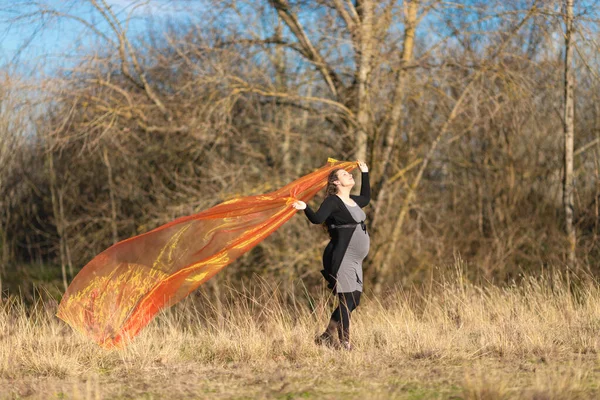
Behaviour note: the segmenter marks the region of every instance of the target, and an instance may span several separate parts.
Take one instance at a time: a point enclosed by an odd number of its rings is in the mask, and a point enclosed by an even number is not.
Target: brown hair
[[[339,180],[337,173],[341,169],[336,169],[332,171],[331,171],[327,179],[326,193],[326,197],[328,197],[337,194],[338,190],[337,186],[333,183],[338,180]]]
[[[335,186],[334,182],[340,179],[337,176],[337,172],[341,170],[340,169],[336,169],[332,171],[331,171],[327,179],[326,193],[326,197],[332,196],[336,194],[337,194],[338,190],[336,184]],[[328,234],[331,238],[331,233],[328,228],[327,223],[326,221],[321,224],[324,231],[328,233]]]

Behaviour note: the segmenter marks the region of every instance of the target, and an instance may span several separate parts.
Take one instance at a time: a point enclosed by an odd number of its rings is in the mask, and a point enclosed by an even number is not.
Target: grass
[[[264,282],[240,292],[230,289],[225,304],[216,304],[207,299],[192,297],[159,315],[129,346],[121,350],[104,350],[75,333],[55,317],[56,303],[47,302],[28,307],[19,299],[6,300],[0,308],[0,398],[130,399],[187,398],[234,399],[514,399],[586,399],[600,396],[600,364],[597,356],[600,343],[600,290],[592,280],[574,285],[557,275],[526,279],[512,286],[474,285],[464,280],[459,265],[456,275],[419,289],[397,290],[380,299],[367,294],[353,317],[352,338],[355,350],[348,352],[314,346],[313,338],[324,327],[332,308],[332,299],[325,294],[311,300],[295,298]]]

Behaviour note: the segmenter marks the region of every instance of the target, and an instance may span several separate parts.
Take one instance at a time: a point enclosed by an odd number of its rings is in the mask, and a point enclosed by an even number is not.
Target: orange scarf
[[[297,211],[291,204],[298,199],[307,202],[326,185],[327,176],[334,169],[354,170],[356,162],[340,162],[329,158],[327,165],[275,191],[266,194],[233,199],[191,216],[182,217],[146,233],[121,241],[94,257],[75,277],[61,300],[57,315],[76,330],[91,338],[104,348],[121,347],[140,332],[155,316],[162,309],[171,306],[180,301],[227,265],[258,244],[291,218]]]

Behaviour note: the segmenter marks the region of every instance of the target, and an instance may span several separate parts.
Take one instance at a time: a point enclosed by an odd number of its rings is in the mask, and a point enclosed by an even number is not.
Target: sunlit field
[[[316,346],[313,339],[324,328],[334,301],[325,291],[320,297],[295,297],[263,281],[241,292],[229,288],[226,302],[217,304],[204,296],[193,296],[162,314],[123,350],[105,350],[76,333],[54,316],[57,304],[39,302],[34,308],[26,307],[17,299],[5,301],[0,312],[0,378],[1,398],[58,398],[81,399],[119,398],[231,398],[430,399],[513,399],[587,399],[599,396],[600,368],[597,355],[600,337],[600,291],[594,282],[555,275],[527,278],[512,286],[472,285],[462,278],[461,266],[457,265],[453,277],[434,281],[418,289],[392,291],[379,299],[367,293],[352,320],[352,352]]]

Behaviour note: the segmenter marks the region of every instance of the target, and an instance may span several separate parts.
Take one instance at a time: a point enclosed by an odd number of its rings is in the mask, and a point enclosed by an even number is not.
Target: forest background
[[[587,399],[600,397],[599,179],[600,175],[600,4],[589,0],[0,0],[0,399],[105,398],[532,399]],[[366,209],[372,249],[365,263],[365,291],[352,318],[351,340],[354,350],[347,352],[314,345],[335,304],[321,277],[321,254],[329,237],[300,213],[181,302],[163,312],[124,349],[104,350],[56,317],[57,305],[67,285],[87,262],[114,243],[150,230],[179,217],[194,214],[231,198],[270,192],[324,165],[328,158],[366,161],[371,171],[372,201]],[[316,207],[323,198],[322,192],[310,203]]]
[[[19,46],[3,55],[0,78],[0,272],[3,297],[16,292],[32,300],[34,283],[55,279],[47,291],[57,297],[81,267],[95,255],[120,240],[146,232],[180,216],[193,214],[230,198],[271,191],[325,164],[328,157],[365,160],[371,169],[372,200],[367,212],[373,247],[365,265],[367,288],[379,293],[391,287],[428,283],[459,258],[468,261],[467,278],[500,284],[549,269],[596,277],[599,263],[600,140],[599,11],[597,1],[502,0],[424,1],[318,0],[22,1],[1,4],[3,38],[20,36]],[[259,276],[294,292],[321,290],[320,257],[328,236],[300,214],[206,285],[218,296],[220,282],[238,286]],[[52,41],[69,43],[58,49]]]

